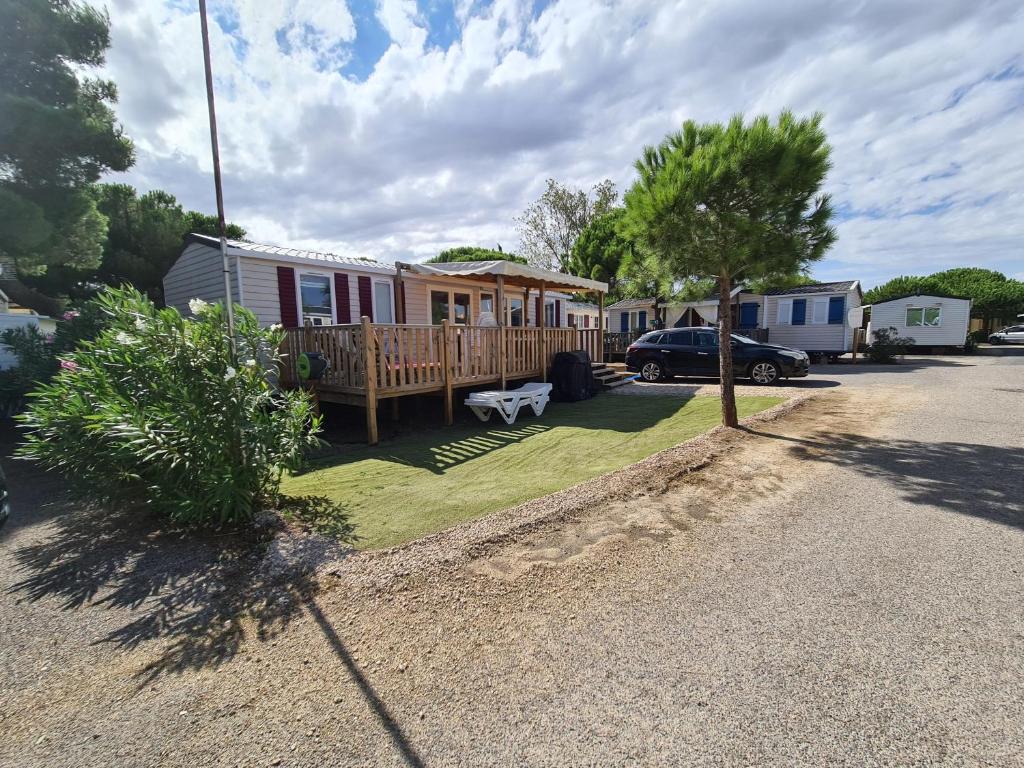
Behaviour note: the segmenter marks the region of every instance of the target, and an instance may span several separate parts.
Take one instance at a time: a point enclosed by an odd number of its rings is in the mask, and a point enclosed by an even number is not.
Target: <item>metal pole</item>
[[[230,268],[227,254],[226,227],[223,198],[218,138],[214,99],[214,92],[206,6],[206,0],[199,0],[205,73],[211,141],[220,243],[225,292],[225,304],[232,352],[235,348],[235,328],[230,276]]]

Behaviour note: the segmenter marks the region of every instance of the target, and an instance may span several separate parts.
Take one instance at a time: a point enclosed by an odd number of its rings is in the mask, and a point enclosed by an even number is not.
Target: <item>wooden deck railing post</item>
[[[539,314],[538,318],[539,336],[539,341],[540,361],[542,382],[547,382],[547,362],[546,325],[545,282],[541,281],[539,292]]]
[[[377,422],[377,369],[375,347],[375,339],[372,324],[368,317],[362,316],[361,322],[363,345],[363,357],[365,373],[366,421],[368,444],[375,445],[379,442]]]
[[[604,292],[598,292],[598,335],[596,355],[597,362],[604,362]]]
[[[441,366],[444,389],[444,407],[445,425],[453,425],[453,382],[452,359],[452,350],[449,341],[449,321],[445,318],[442,322],[441,345]]]
[[[498,327],[498,346],[500,387],[501,391],[507,388],[507,372],[506,351],[507,347],[505,321],[504,275],[498,275],[496,281],[496,319]]]

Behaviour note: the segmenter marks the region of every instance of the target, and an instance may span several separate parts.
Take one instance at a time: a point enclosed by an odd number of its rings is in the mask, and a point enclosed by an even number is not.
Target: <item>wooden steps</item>
[[[603,389],[611,389],[627,383],[633,379],[635,375],[627,371],[624,363],[595,363],[592,363],[593,375]]]

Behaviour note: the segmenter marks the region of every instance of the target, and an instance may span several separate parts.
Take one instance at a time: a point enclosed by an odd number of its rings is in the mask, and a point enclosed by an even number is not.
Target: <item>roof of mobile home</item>
[[[817,283],[786,288],[775,288],[764,291],[762,295],[770,296],[789,295],[795,295],[842,292],[856,289],[859,293],[861,292],[858,279],[857,280],[844,281]]]

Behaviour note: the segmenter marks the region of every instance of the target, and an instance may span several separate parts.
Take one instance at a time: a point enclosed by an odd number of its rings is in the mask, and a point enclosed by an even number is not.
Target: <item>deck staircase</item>
[[[592,368],[594,377],[603,390],[612,389],[627,383],[633,379],[635,374],[627,371],[624,363],[602,363],[592,362]]]

